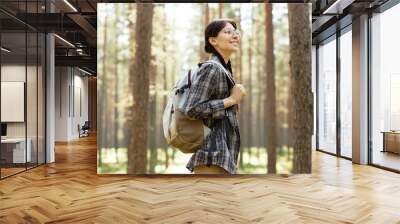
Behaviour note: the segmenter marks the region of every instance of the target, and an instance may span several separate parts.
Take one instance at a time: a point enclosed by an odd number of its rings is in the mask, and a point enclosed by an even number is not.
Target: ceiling
[[[372,12],[379,7],[389,0],[312,0],[312,30],[313,44],[316,44],[323,40],[332,35],[337,31],[351,24],[352,22],[352,18],[357,16],[363,13]]]
[[[55,60],[56,66],[62,66],[66,65],[73,66],[78,66],[92,74],[96,74],[97,62],[97,53],[96,49],[97,35],[97,0],[47,0],[47,7],[45,0],[34,1],[16,0],[1,0],[0,5],[0,17],[2,33],[3,45],[14,50],[8,56],[9,60],[21,58],[27,54],[29,59],[35,53],[36,49],[33,44],[29,44],[25,53],[25,31],[40,32],[51,32],[55,33]],[[31,39],[29,33],[27,39]]]

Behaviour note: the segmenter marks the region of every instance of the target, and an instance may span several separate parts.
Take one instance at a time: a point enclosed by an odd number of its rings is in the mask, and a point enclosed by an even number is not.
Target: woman
[[[200,66],[198,73],[198,79],[190,89],[188,99],[184,111],[187,116],[197,119],[203,119],[205,125],[212,130],[206,137],[201,148],[194,153],[187,165],[188,169],[196,174],[209,174],[211,173],[224,174],[228,173],[235,174],[237,170],[237,162],[240,145],[239,127],[237,117],[237,111],[238,105],[246,93],[244,87],[240,84],[235,84],[233,80],[230,58],[232,54],[238,51],[240,38],[235,22],[228,20],[217,20],[212,22],[206,27],[205,34],[205,51],[211,54],[210,60],[222,65],[225,69],[214,63],[208,63]]]

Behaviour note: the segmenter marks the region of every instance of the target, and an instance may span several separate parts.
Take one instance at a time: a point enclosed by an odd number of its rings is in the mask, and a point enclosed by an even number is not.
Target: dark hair
[[[208,24],[205,30],[205,51],[208,53],[215,53],[217,52],[215,48],[213,47],[209,41],[209,38],[212,37],[217,37],[218,33],[225,27],[227,23],[230,23],[236,30],[237,26],[236,23],[234,21],[227,19],[218,19],[220,20],[215,20]]]

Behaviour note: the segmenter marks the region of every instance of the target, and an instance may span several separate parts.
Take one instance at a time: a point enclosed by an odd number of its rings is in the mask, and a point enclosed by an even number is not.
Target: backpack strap
[[[199,67],[200,66],[204,64],[215,64],[221,68],[223,70],[227,77],[229,81],[233,88],[234,84],[235,86],[235,81],[233,79],[232,75],[224,66],[217,62],[213,60],[208,60],[208,61],[201,63],[199,63]]]
[[[185,89],[190,88],[192,83],[191,78],[191,70],[189,70],[187,75],[188,77],[188,83],[180,88],[176,90],[175,94],[180,94],[184,93]]]
[[[188,75],[188,85],[187,83],[189,89],[191,86],[191,70],[189,70]]]

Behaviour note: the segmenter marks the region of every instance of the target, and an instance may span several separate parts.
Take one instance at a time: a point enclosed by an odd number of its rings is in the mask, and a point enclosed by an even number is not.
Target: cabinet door
[[[397,153],[399,153],[400,151],[399,149],[400,145],[400,134],[394,133],[387,133],[385,134],[386,138],[386,151]]]

